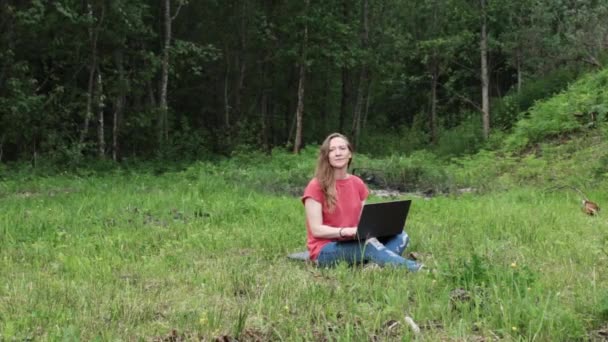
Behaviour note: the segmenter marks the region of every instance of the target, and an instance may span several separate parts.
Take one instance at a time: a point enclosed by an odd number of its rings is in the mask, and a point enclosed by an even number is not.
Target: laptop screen
[[[373,237],[383,237],[392,236],[402,233],[411,204],[411,200],[399,200],[397,201],[383,202],[366,204],[363,208],[357,230],[358,240],[364,240]]]

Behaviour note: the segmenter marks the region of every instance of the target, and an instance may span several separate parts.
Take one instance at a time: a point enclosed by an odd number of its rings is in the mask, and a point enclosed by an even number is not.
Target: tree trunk
[[[368,77],[367,94],[365,100],[365,107],[363,119],[362,128],[365,129],[367,124],[369,111],[371,94],[372,88],[372,83],[373,77],[371,73],[372,72],[368,73]]]
[[[105,142],[104,119],[104,105],[103,84],[101,72],[98,69],[97,74],[96,101],[97,107],[97,118],[98,124],[97,128],[98,142],[98,157],[102,160],[105,156],[105,152],[106,146]]]
[[[154,87],[153,86],[151,81],[149,81],[147,82],[148,94],[148,104],[150,108],[157,108],[157,101]]]
[[[99,31],[104,18],[105,11],[105,7],[102,7],[101,16],[96,27],[93,22],[94,15],[92,5],[87,2],[88,11],[88,15],[91,20],[91,24],[88,29],[91,50],[90,51],[89,72],[87,92],[87,96],[85,112],[84,125],[80,135],[79,142],[80,144],[84,143],[89,130],[90,121],[93,116],[93,96],[95,80],[95,74],[97,69],[98,59],[98,55],[97,46]]]
[[[8,1],[0,1],[0,22],[5,23],[6,27],[4,28],[2,34],[5,37],[1,37],[7,44],[3,52],[10,56],[15,50],[15,46],[17,41],[15,33],[15,19],[13,15],[7,12],[9,11]],[[5,81],[8,75],[9,69],[12,63],[8,62],[6,63],[2,63],[0,67],[0,97],[4,97],[6,89],[5,85]],[[10,58],[9,61],[13,61],[13,58]]]
[[[292,143],[292,139],[294,135],[296,123],[296,117],[297,97],[288,96],[287,108],[284,112],[285,128],[286,137],[285,142],[288,147]],[[287,92],[291,94],[295,88],[297,93],[297,88],[296,88],[298,80],[297,77],[297,72],[299,72],[299,68],[289,68],[289,75],[288,82],[285,88]]]
[[[519,94],[521,90],[523,80],[522,69],[522,63],[521,50],[518,48],[516,59],[517,79],[517,93]]]
[[[338,123],[339,132],[344,132],[345,121],[349,111],[349,106],[351,95],[351,71],[349,66],[343,65],[341,69],[341,97],[339,117],[339,125]],[[348,26],[350,18],[350,8],[352,5],[350,0],[344,0],[342,4],[343,14],[343,24]]]
[[[123,51],[119,50],[114,55],[119,75],[119,92],[114,101],[113,125],[112,128],[112,160],[117,162],[120,157],[119,140],[119,129],[121,125],[125,103],[126,95],[125,96],[126,88],[126,82],[124,74]]]
[[[5,136],[5,134],[4,133],[0,139],[0,163],[2,163],[3,157],[3,151]]]
[[[351,130],[351,141],[354,148],[357,148],[359,142],[359,138],[361,123],[361,114],[364,100],[364,96],[366,79],[366,66],[362,66],[360,71],[359,78],[359,83],[357,89],[357,97],[353,113],[352,125]]]
[[[330,105],[332,99],[331,92],[331,85],[330,74],[325,74],[323,81],[323,101],[321,107],[321,115],[320,130],[318,127],[316,131],[328,132],[328,119],[331,117],[330,112],[331,112]]]
[[[224,87],[223,91],[224,107],[224,127],[226,131],[230,131],[230,113],[229,90],[230,68],[230,61],[228,57],[228,49],[226,46],[224,54],[226,63],[224,78]]]
[[[430,118],[431,144],[436,145],[438,140],[437,127],[437,87],[439,74],[438,70],[437,61],[435,60],[431,63],[433,63],[431,78],[431,103]]]
[[[239,33],[239,45],[238,52],[235,56],[235,65],[237,73],[236,78],[234,110],[234,122],[238,122],[243,115],[243,99],[245,75],[247,67],[246,62],[246,10],[247,10],[246,5],[248,0],[241,0],[240,17],[238,35]]]
[[[261,75],[262,93],[260,103],[260,123],[261,127],[260,132],[260,143],[266,153],[270,154],[269,133],[269,122],[268,118],[269,100],[270,102],[269,95],[271,92],[272,87],[268,80],[268,71],[270,63],[262,62],[260,66],[261,71]]]
[[[489,137],[490,125],[489,91],[489,77],[487,57],[488,47],[488,42],[486,22],[485,0],[481,0],[482,23],[481,30],[480,46],[481,48],[481,77],[482,99],[482,109],[483,131],[484,140]]]
[[[37,140],[38,139],[34,138],[33,143],[33,152],[32,163],[34,170],[37,166]]]
[[[304,89],[305,75],[306,71],[304,62],[301,62],[299,68],[298,98],[296,113],[296,128],[294,144],[294,153],[299,154],[302,142],[302,134],[304,102]]]
[[[124,95],[119,95],[115,101],[115,108],[113,116],[112,139],[112,160],[117,162],[120,157],[119,134],[119,128],[121,124],[123,115],[125,100]]]
[[[294,144],[294,154],[299,154],[302,143],[302,134],[303,124],[302,120],[304,108],[304,91],[306,71],[306,58],[308,39],[308,25],[306,19],[305,19],[304,25],[302,47],[299,65],[298,99],[296,114],[296,130]],[[304,14],[306,15],[308,11],[310,0],[305,0],[305,5]]]
[[[226,147],[231,146],[231,112],[232,112],[230,104],[229,88],[230,86],[230,59],[228,53],[227,43],[225,47],[224,53],[226,65],[225,69],[224,80],[223,98],[224,104],[223,130],[221,133],[224,139],[224,143]]]
[[[351,136],[353,145],[356,149],[359,143],[361,124],[361,114],[364,104],[365,91],[368,80],[368,62],[364,61],[361,67],[359,78],[359,82],[357,90],[357,98],[353,115],[352,133]],[[367,51],[369,44],[369,15],[368,0],[362,0],[362,15],[361,19],[362,23],[361,40],[362,50]]]
[[[158,130],[158,142],[161,147],[167,139],[168,141],[168,115],[167,92],[168,84],[169,62],[169,52],[172,32],[171,5],[171,0],[164,0],[164,39],[162,52],[161,73],[160,100],[159,98]]]
[[[92,54],[92,59],[89,66],[89,75],[87,91],[84,124],[83,128],[80,135],[79,142],[80,144],[84,143],[85,138],[88,133],[89,127],[89,123],[92,116],[92,111],[93,93],[95,74],[95,67],[93,67],[94,63],[96,66],[96,52]]]
[[[263,90],[260,107],[261,115],[260,121],[261,125],[260,136],[261,144],[263,148],[266,153],[270,153],[269,135],[268,114],[268,104],[269,100],[268,95],[269,91]]]
[[[339,118],[339,131],[342,132],[344,131],[344,126],[346,117],[348,112],[351,94],[350,89],[351,82],[350,71],[346,66],[342,66],[342,77],[341,98]]]

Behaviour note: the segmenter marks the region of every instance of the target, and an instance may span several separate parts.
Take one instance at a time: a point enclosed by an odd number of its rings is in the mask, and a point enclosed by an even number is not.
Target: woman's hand
[[[342,238],[347,239],[351,239],[355,238],[357,232],[357,228],[355,227],[343,227],[345,228],[340,228],[340,233]]]
[[[322,224],[322,204],[311,198],[307,198],[305,202],[305,208],[307,221],[313,236],[317,238],[347,240],[351,240],[356,237],[357,229],[356,227],[337,227],[325,225]]]

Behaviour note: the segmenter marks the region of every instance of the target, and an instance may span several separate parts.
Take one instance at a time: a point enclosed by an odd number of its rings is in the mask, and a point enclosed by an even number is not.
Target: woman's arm
[[[356,227],[340,227],[340,229],[322,224],[322,204],[311,198],[307,198],[305,201],[305,205],[306,217],[310,227],[312,235],[317,238],[323,238],[327,239],[336,238],[353,238],[356,234]]]

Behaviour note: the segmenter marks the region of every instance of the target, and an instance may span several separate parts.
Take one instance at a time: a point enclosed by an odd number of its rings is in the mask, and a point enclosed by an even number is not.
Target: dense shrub
[[[403,155],[394,155],[383,158],[377,158],[371,159],[365,156],[358,156],[357,159],[356,167],[369,171],[373,176],[378,186],[396,189],[403,191],[422,191],[432,193],[447,191],[451,183],[450,177],[446,170],[447,163],[430,151],[422,150],[414,152],[407,156]]]
[[[590,127],[596,123],[590,121],[593,112],[597,121],[604,121],[608,110],[608,93],[607,89],[608,81],[608,69],[597,73],[587,75],[575,83],[566,91],[543,102],[536,103],[528,112],[515,126],[513,132],[506,140],[506,148],[511,151],[523,149],[531,144],[537,143],[548,137],[564,135],[581,129],[585,127]]]
[[[358,150],[360,152],[375,156],[389,156],[393,154],[401,154],[406,155],[420,149],[428,147],[429,137],[427,133],[422,130],[415,127],[402,126],[393,131],[365,134],[362,135]]]
[[[492,106],[492,116],[493,126],[502,129],[510,129],[517,121],[520,117],[521,113],[526,111],[538,101],[548,98],[566,89],[570,83],[575,81],[579,74],[577,71],[569,68],[563,68],[541,78],[528,80],[523,84],[519,92],[515,89],[511,90],[507,95],[495,101]]]
[[[226,182],[249,188],[252,190],[279,195],[300,195],[307,183],[314,174],[318,147],[312,146],[302,149],[300,154],[296,155],[283,148],[275,148],[269,155],[246,145],[242,145],[233,151],[230,157],[216,162],[197,162],[187,169],[187,176],[196,179],[206,174],[221,175]]]
[[[483,139],[480,115],[477,115],[472,113],[459,125],[450,129],[442,131],[440,134],[438,143],[434,150],[438,155],[445,157],[460,156],[466,154],[476,153],[483,144]]]

